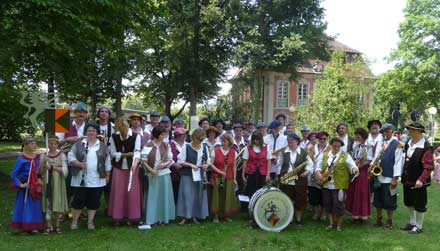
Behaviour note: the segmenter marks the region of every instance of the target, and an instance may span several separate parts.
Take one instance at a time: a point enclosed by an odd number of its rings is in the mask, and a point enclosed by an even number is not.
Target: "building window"
[[[307,81],[303,80],[299,80],[297,86],[297,105],[299,106],[306,105],[307,103],[308,93],[308,89],[309,85]]]
[[[288,107],[288,92],[289,82],[286,80],[278,80],[277,83],[277,107]]]

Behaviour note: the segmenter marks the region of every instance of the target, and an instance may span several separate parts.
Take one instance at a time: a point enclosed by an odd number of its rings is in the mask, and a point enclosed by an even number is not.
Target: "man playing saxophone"
[[[391,230],[393,225],[393,213],[397,207],[397,195],[396,191],[397,187],[397,179],[401,176],[403,163],[403,147],[397,139],[393,138],[394,126],[388,123],[383,125],[380,131],[383,135],[383,139],[378,143],[377,147],[379,147],[376,157],[381,159],[374,159],[372,168],[381,169],[382,172],[373,170],[371,173],[380,174],[376,176],[379,185],[373,188],[374,198],[373,204],[377,212],[376,222],[374,226],[379,227],[383,227],[388,230]],[[385,208],[387,212],[387,222],[384,226],[382,219],[383,219],[382,212]]]
[[[298,146],[301,140],[299,136],[294,133],[292,133],[287,136],[288,145],[280,158],[281,169],[280,173],[281,185],[280,189],[289,196],[294,203],[295,209],[295,220],[298,226],[301,226],[302,222],[302,213],[306,206],[307,202],[307,177],[309,173],[313,172],[313,162],[305,149]],[[285,179],[286,175],[290,178]]]
[[[342,223],[343,219],[342,217],[345,211],[345,195],[349,185],[350,174],[358,173],[359,170],[351,156],[340,148],[345,144],[340,138],[335,137],[330,140],[330,144],[332,148],[330,152],[326,152],[322,156],[318,158],[316,165],[316,171],[317,179],[320,180],[323,186],[322,193],[324,207],[328,215],[329,223],[326,229],[331,229],[335,228],[338,231],[342,231]],[[329,179],[326,178],[324,174],[328,174]],[[333,223],[336,219],[336,225]]]

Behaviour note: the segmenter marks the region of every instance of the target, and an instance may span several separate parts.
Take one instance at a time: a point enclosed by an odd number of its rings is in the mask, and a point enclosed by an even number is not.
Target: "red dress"
[[[350,184],[348,189],[346,203],[346,210],[355,218],[363,218],[365,219],[370,216],[371,212],[370,197],[370,189],[368,176],[368,168],[369,164],[367,164],[359,167],[360,175]]]

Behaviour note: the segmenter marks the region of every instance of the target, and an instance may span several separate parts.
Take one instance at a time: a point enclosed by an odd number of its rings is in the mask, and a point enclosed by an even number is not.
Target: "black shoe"
[[[419,234],[423,232],[423,231],[422,229],[417,227],[418,226],[414,226],[411,230],[408,231],[409,234]]]
[[[404,227],[400,227],[400,230],[404,231],[408,231],[413,229],[413,228],[416,226],[409,223],[407,223]]]

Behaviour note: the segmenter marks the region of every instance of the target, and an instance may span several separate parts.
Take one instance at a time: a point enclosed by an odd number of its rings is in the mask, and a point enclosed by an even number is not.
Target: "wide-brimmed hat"
[[[128,117],[129,119],[138,118],[141,120],[142,120],[142,115],[141,115],[138,113],[131,113]]]
[[[420,123],[418,122],[414,122],[410,124],[405,126],[405,129],[406,127],[409,131],[409,129],[418,130],[423,131],[421,132],[425,133],[425,127]]]
[[[185,135],[187,131],[188,130],[182,127],[181,127],[179,128],[174,129],[174,135]]]
[[[216,127],[212,126],[210,126],[206,131],[206,135],[210,135],[209,134],[211,131],[215,133],[216,137],[220,135],[220,134],[217,129]]]
[[[338,137],[333,137],[330,141],[329,143],[330,145],[334,143],[335,142],[340,142],[342,148],[343,145],[344,147],[344,141],[342,140]]]

